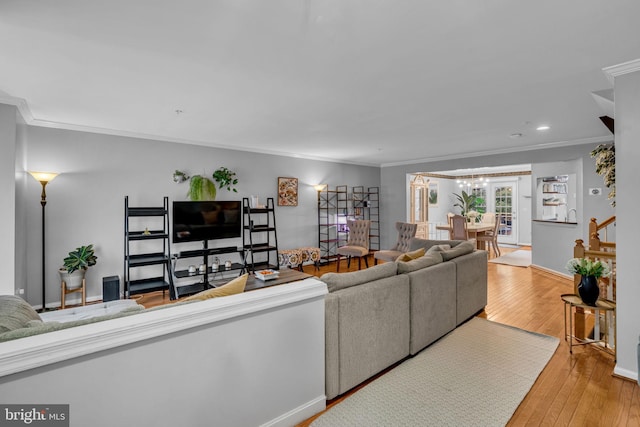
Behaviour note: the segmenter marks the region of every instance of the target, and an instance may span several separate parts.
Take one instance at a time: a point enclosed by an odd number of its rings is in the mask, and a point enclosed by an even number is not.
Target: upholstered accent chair
[[[487,242],[489,247],[489,254],[491,248],[493,248],[494,254],[497,258],[501,255],[497,240],[499,233],[499,229],[502,218],[502,215],[498,215],[495,221],[494,228],[493,230],[485,232],[483,235],[479,235],[475,238],[479,241],[483,242]]]
[[[347,245],[337,248],[337,271],[339,271],[341,259],[341,256],[346,256],[348,259],[348,268],[352,257],[358,257],[358,269],[361,269],[361,260],[364,256],[366,266],[368,269],[368,263],[367,256],[369,253],[369,249],[370,237],[369,239],[370,224],[370,220],[347,220],[347,226],[349,230]]]
[[[468,240],[467,219],[460,215],[455,215],[450,218],[450,240]]]
[[[374,264],[377,264],[378,260],[389,262],[395,261],[402,254],[409,251],[410,247],[410,242],[413,237],[415,237],[417,230],[417,224],[401,222],[396,222],[395,226],[398,232],[398,238],[396,244],[388,250],[382,250],[374,252]]]

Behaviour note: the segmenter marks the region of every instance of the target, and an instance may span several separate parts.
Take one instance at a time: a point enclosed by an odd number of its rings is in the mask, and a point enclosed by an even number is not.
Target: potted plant
[[[82,286],[82,282],[85,276],[86,270],[91,266],[95,265],[97,261],[97,257],[91,243],[91,245],[78,247],[73,251],[69,252],[68,256],[63,260],[63,266],[59,270],[60,279],[65,282],[67,289],[76,289]]]
[[[189,177],[187,174],[181,171],[177,170],[175,170],[173,176],[173,181],[176,183],[181,183],[186,181]]]
[[[593,261],[588,258],[573,258],[567,262],[566,269],[572,273],[581,275],[581,280],[578,289],[579,294],[583,302],[588,305],[595,306],[600,292],[598,282],[600,277],[607,277],[611,274],[608,264],[602,261],[598,260]]]
[[[220,167],[214,172],[212,176],[215,181],[219,184],[219,188],[221,189],[225,187],[229,191],[238,192],[234,185],[237,185],[238,181],[236,177],[236,173],[232,171],[225,167]]]
[[[457,198],[458,202],[454,204],[454,207],[461,207],[461,216],[466,216],[468,212],[474,210],[477,204],[477,196],[471,193],[469,194],[463,190],[460,194],[452,193]]]

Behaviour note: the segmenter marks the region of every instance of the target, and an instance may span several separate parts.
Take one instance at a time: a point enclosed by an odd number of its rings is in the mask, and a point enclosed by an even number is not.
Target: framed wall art
[[[430,181],[429,180],[428,189],[428,202],[429,206],[433,206],[434,207],[438,206],[438,197],[439,193],[438,182]]]
[[[298,179],[289,177],[278,177],[278,206],[298,206]]]

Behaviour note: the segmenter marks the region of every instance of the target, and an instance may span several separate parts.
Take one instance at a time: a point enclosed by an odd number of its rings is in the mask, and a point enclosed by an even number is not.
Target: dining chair
[[[502,215],[498,215],[495,222],[493,230],[487,231],[483,235],[479,235],[475,238],[479,241],[488,243],[489,247],[489,253],[491,252],[490,248],[493,248],[494,254],[498,258],[501,254],[497,241],[499,234],[499,229],[502,218]]]
[[[389,262],[395,261],[402,254],[409,251],[411,239],[416,235],[418,224],[401,222],[396,222],[395,226],[398,232],[398,238],[396,244],[388,250],[380,250],[374,252],[374,264],[377,265],[378,260]]]
[[[482,213],[481,222],[481,223],[485,224],[489,224],[493,225],[495,223],[496,219],[496,214],[492,212],[487,212],[483,214]]]
[[[368,267],[367,255],[369,254],[369,233],[371,220],[347,220],[347,225],[349,232],[346,246],[338,247],[337,252],[337,272],[340,268],[341,256],[347,256],[348,262],[348,267],[350,267],[350,262],[352,257],[358,257],[358,269],[361,269],[361,259],[364,258],[367,269]]]
[[[468,234],[467,223],[466,218],[460,215],[455,215],[450,218],[450,240],[469,240]]]

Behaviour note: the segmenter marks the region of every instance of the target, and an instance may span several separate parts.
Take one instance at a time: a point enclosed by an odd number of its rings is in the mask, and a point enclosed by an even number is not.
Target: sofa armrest
[[[339,379],[340,381],[339,370],[340,365],[339,358],[340,351],[339,344],[339,323],[338,319],[339,307],[339,297],[334,293],[328,293],[325,297],[325,391],[326,399],[331,399],[335,397],[339,394]]]
[[[479,250],[469,254],[454,258],[450,261],[456,264],[457,309],[457,325],[459,325],[483,309],[487,303],[487,281],[488,270],[487,268],[488,258],[487,251]]]
[[[339,300],[338,320],[339,364],[339,394],[345,392],[398,361],[409,355],[410,327],[410,294],[409,279],[405,274],[379,280],[360,286],[348,288],[337,292]]]

